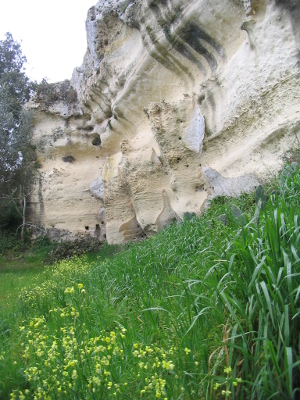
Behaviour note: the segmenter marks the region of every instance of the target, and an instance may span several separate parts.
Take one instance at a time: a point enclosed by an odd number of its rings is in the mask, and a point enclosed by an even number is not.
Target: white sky
[[[97,0],[52,0],[48,1],[40,0],[0,0],[0,40],[5,39],[5,33],[10,32],[13,36],[14,40],[21,44],[22,50],[28,61],[27,68],[27,75],[38,82],[45,78],[50,82],[55,82],[70,79],[74,68],[81,65],[87,46],[86,42],[85,23],[87,12],[89,8],[97,3]]]

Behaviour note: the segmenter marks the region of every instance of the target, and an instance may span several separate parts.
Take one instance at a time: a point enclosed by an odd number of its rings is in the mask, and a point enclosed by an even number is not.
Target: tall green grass
[[[126,245],[123,251],[113,255],[107,245],[96,258],[78,257],[55,264],[39,282],[20,293],[19,304],[0,321],[0,371],[0,397],[23,399],[111,399],[296,399],[300,397],[299,320],[299,304],[300,244],[299,217],[300,171],[298,167],[288,165],[279,178],[273,190],[266,194],[259,188],[255,194],[245,195],[238,199],[216,198],[203,216],[172,225],[156,236],[139,243]],[[218,217],[226,213],[226,224]]]
[[[241,398],[270,398],[291,399],[299,396],[300,377],[299,372],[299,338],[300,326],[299,321],[300,267],[299,258],[300,254],[299,207],[300,195],[299,176],[294,167],[288,166],[284,171],[279,182],[278,190],[271,193],[269,201],[264,211],[260,212],[259,217],[249,221],[238,230],[235,238],[229,242],[222,256],[222,261],[213,266],[222,277],[215,287],[215,295],[227,318],[226,323],[227,335],[223,338],[226,345],[225,365],[230,366],[232,377],[237,377],[246,383],[239,386],[236,391],[233,386],[232,395]],[[216,363],[213,372],[218,373]]]

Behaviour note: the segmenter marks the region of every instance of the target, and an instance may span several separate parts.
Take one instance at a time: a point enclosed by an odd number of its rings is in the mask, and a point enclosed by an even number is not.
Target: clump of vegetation
[[[290,150],[286,152],[284,156],[284,160],[287,164],[291,164],[294,163],[299,164],[300,160],[300,141],[298,135],[295,135],[295,141],[294,145]]]
[[[87,238],[77,239],[73,241],[63,241],[58,244],[49,252],[49,262],[53,263],[60,260],[67,259],[71,258],[71,257],[93,252],[100,251],[103,245],[98,238],[93,238],[89,237]]]
[[[110,254],[110,246],[106,245],[91,258],[88,254],[58,262],[39,275],[39,281],[23,288],[19,298],[20,303],[9,313],[0,310],[0,367],[3,372],[0,377],[0,397],[20,399],[33,398],[140,399],[298,399],[300,394],[299,333],[300,329],[299,304],[300,249],[299,240],[300,196],[300,168],[293,164],[286,167],[271,190],[259,187],[256,192],[236,199],[215,198],[201,219],[189,214],[182,223],[176,222],[156,236],[140,243],[127,244],[118,254]]]
[[[63,101],[71,104],[77,101],[77,92],[71,85],[69,80],[65,80],[64,82],[58,83],[54,83],[52,84],[48,83],[46,79],[43,79],[41,83],[37,85],[36,90],[36,94],[37,100],[48,107],[55,103],[59,101]]]

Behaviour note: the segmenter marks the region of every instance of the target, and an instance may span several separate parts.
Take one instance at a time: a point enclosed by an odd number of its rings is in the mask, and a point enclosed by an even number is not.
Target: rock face
[[[29,105],[35,112],[35,138],[41,166],[31,205],[32,220],[46,227],[53,236],[71,238],[77,235],[93,235],[102,238],[106,236],[109,243],[116,243],[155,233],[172,220],[181,219],[186,212],[199,214],[206,199],[216,195],[236,195],[253,189],[261,179],[267,178],[280,168],[283,154],[297,143],[297,135],[300,130],[300,6],[299,0],[189,0],[101,0],[88,11],[86,26],[88,47],[82,66],[75,69],[71,80],[46,87],[36,95]]]

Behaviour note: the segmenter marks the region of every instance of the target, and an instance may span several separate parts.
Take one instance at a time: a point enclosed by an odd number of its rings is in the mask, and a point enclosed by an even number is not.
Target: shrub
[[[75,89],[70,85],[70,81],[66,80],[64,82],[51,84],[44,79],[43,79],[41,83],[37,85],[36,94],[38,100],[42,103],[47,106],[51,106],[53,104],[58,101],[64,101],[68,103],[72,103],[76,102],[77,98],[77,93]]]
[[[98,251],[102,248],[103,244],[99,242],[98,238],[88,238],[86,239],[77,239],[73,241],[64,241],[59,243],[56,248],[52,249],[49,254],[49,258],[51,263],[61,260],[70,258],[74,256],[78,256],[85,253],[94,252]]]

